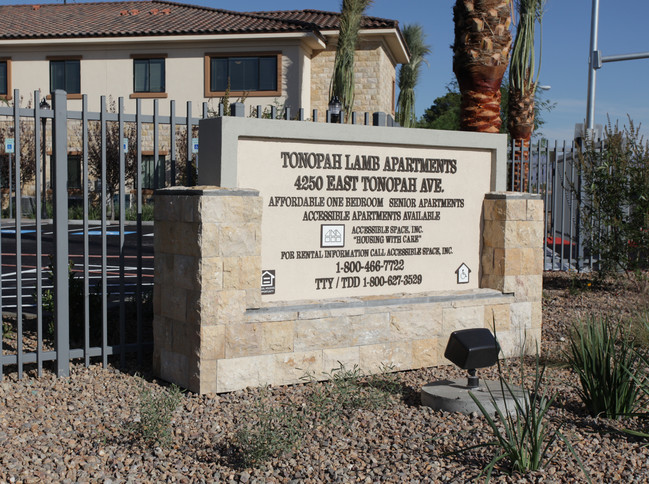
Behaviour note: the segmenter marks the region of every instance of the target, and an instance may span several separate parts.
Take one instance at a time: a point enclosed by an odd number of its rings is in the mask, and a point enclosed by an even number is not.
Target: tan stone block
[[[347,369],[352,369],[356,366],[360,366],[360,350],[358,346],[351,347],[335,348],[322,350],[323,358],[323,367],[322,372],[327,373],[327,374],[340,367],[340,365]],[[324,377],[322,373],[314,375],[317,379],[323,379]]]
[[[530,275],[508,276],[504,276],[503,292],[514,294],[517,301],[540,301],[542,297],[542,274],[537,275]]]
[[[198,387],[199,385],[198,393],[200,394],[217,393],[218,390],[217,385],[217,376],[218,360],[209,360],[205,359],[200,361],[199,370]],[[191,384],[195,384],[193,380]]]
[[[542,305],[541,301],[532,301],[531,324],[531,328],[535,330],[542,328]]]
[[[252,309],[261,307],[262,303],[261,294],[260,288],[256,287],[255,288],[247,289],[245,291],[245,301],[246,309]]]
[[[384,313],[365,314],[363,315],[350,317],[349,320],[351,327],[352,340],[354,345],[366,345],[386,342],[390,341],[390,314],[386,312]]]
[[[243,224],[241,225],[221,226],[218,232],[218,239],[219,255],[224,257],[247,256],[258,256],[261,252],[260,224]]]
[[[251,196],[203,196],[200,204],[201,218],[201,222],[211,222],[227,224],[238,224],[253,220],[260,220],[261,216],[262,202],[261,197]]]
[[[502,221],[485,221],[483,232],[483,243],[484,247],[503,248],[505,247],[505,234],[506,222]]]
[[[201,257],[215,258],[224,256],[221,250],[220,241],[220,237],[221,225],[216,223],[206,222],[201,222],[198,231],[197,243],[200,249]],[[237,254],[225,254],[228,256]]]
[[[443,335],[449,335],[454,331],[462,329],[475,328],[484,328],[484,308],[481,304],[480,306],[474,306],[455,308],[443,308]]]
[[[246,292],[242,290],[222,290],[215,293],[207,294],[204,291],[201,295],[199,310],[201,321],[208,324],[234,324],[242,321],[246,308]]]
[[[505,219],[509,221],[516,220],[527,220],[527,200],[521,199],[515,199],[513,200],[507,200],[505,204]]]
[[[271,384],[274,380],[275,362],[273,355],[260,355],[257,356],[217,360],[217,392],[229,392],[249,387],[257,387],[261,385]]]
[[[186,306],[187,298],[187,290],[182,288],[169,285],[162,286],[161,297],[161,309],[160,314],[165,317],[180,321],[185,321],[187,316]]]
[[[510,305],[511,323],[511,330],[513,331],[524,332],[531,329],[532,319],[532,303],[528,302],[517,302]]]
[[[492,247],[483,247],[481,257],[481,269],[483,274],[494,274],[494,264],[495,260],[494,257],[494,253],[495,249]]]
[[[537,248],[529,248],[521,249],[522,253],[521,275],[533,275],[542,274],[544,269],[544,250],[541,246]]]
[[[427,339],[441,335],[443,328],[443,308],[439,305],[431,305],[425,309],[417,310],[390,312],[390,340],[395,341],[416,340]]]
[[[161,252],[172,254],[199,256],[200,252],[197,238],[198,230],[197,224],[177,222],[156,222],[154,241],[154,249],[156,253]]]
[[[156,283],[169,284],[174,284],[174,260],[175,256],[173,254],[169,254],[162,252],[156,252],[154,267],[154,279]]]
[[[545,212],[544,207],[544,200],[527,200],[527,220],[530,220],[542,222],[544,221]]]
[[[153,330],[154,348],[159,349],[172,350],[172,321],[157,314],[154,317],[152,326]]]
[[[504,285],[504,276],[495,275],[491,274],[483,274],[481,278],[481,282],[480,287],[483,288],[488,288],[500,291],[503,291]]]
[[[243,322],[264,322],[296,320],[298,319],[298,313],[295,311],[278,311],[268,312],[263,310],[253,309],[247,309],[244,315]]]
[[[195,290],[200,288],[199,269],[199,260],[197,257],[184,255],[175,255],[173,258],[173,272],[171,272],[171,279],[176,287]]]
[[[500,333],[496,335],[496,337],[501,349],[501,353],[504,358],[513,358],[521,356],[523,354],[527,354],[528,349],[526,345],[526,341],[525,334],[521,332],[512,330]]]
[[[178,321],[172,321],[172,348],[176,353],[187,355],[189,363],[196,358],[200,351],[200,328],[196,326],[186,324],[186,323]]]
[[[504,270],[503,275],[517,275],[522,273],[523,269],[523,249],[515,248],[510,249],[504,249]],[[495,249],[496,251],[499,249]]]
[[[376,373],[386,366],[393,366],[395,370],[404,370],[412,368],[412,342],[395,342],[382,344],[362,346],[359,347],[360,357],[360,367],[365,371],[371,373]]]
[[[234,358],[259,355],[264,353],[262,339],[263,337],[261,323],[247,323],[245,324],[231,324],[226,326],[225,331],[225,358]]]
[[[254,288],[260,291],[261,279],[261,258],[257,256],[246,256],[242,257],[223,257],[223,286],[227,289],[250,289]]]
[[[199,356],[201,360],[214,360],[222,358],[225,358],[226,329],[225,325],[200,326],[200,349]]]
[[[431,367],[443,363],[443,353],[447,339],[443,339],[438,337],[428,339],[416,340],[412,342],[412,369]]]
[[[514,221],[512,222],[506,222],[505,229],[504,248],[535,248],[542,247],[544,235],[543,224],[535,221]]]
[[[485,327],[489,329],[493,332],[495,328],[496,333],[511,330],[510,309],[510,304],[498,304],[496,305],[485,305]]]
[[[212,292],[221,290],[224,288],[223,281],[223,259],[220,257],[204,257],[199,258],[200,282],[203,290]]]
[[[161,350],[160,355],[160,378],[168,382],[176,384],[184,388],[189,388],[188,358],[186,355],[177,353],[173,351]]]
[[[283,354],[277,354],[273,356],[273,363],[274,369],[273,384],[281,385],[299,383],[308,374],[321,374],[323,370],[323,360],[322,351],[309,351],[307,352],[299,352]]]
[[[342,317],[325,318],[313,320],[297,320],[295,326],[295,334],[294,347],[295,351],[306,351],[318,349],[342,347],[356,345],[350,321],[348,317]]]
[[[264,353],[278,353],[293,352],[294,341],[295,323],[294,321],[281,321],[279,322],[269,322],[261,323],[262,339],[262,349]]]

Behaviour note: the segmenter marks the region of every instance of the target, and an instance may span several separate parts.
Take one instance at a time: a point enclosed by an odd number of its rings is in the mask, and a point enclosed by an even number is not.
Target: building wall
[[[100,95],[110,96],[116,101],[120,96],[125,98],[125,109],[134,114],[136,101],[129,98],[133,91],[133,54],[166,54],[166,97],[159,100],[159,112],[163,115],[169,113],[169,100],[176,100],[176,115],[185,115],[187,101],[192,101],[194,115],[201,114],[203,102],[208,102],[211,109],[218,109],[219,98],[206,98],[204,94],[204,54],[209,53],[257,53],[281,51],[283,72],[280,96],[256,96],[251,92],[246,102],[248,113],[250,106],[269,106],[275,103],[290,105],[294,109],[301,107],[301,103],[310,99],[302,95],[304,76],[303,70],[309,68],[308,52],[303,49],[299,40],[282,40],[265,43],[246,41],[179,42],[172,40],[165,42],[128,44],[124,43],[92,44],[81,43],[68,45],[53,45],[45,48],[41,45],[15,47],[11,49],[12,71],[12,87],[20,89],[23,107],[33,100],[33,92],[38,89],[43,93],[49,93],[49,65],[48,56],[66,56],[81,55],[81,92],[88,95],[89,110],[97,112],[100,108]],[[142,106],[145,113],[151,113],[153,102],[149,99],[143,99]],[[81,109],[81,100],[69,100],[69,109]],[[238,96],[232,96],[231,101],[237,101]]]
[[[354,112],[375,112],[379,111],[394,115],[394,85],[396,77],[396,65],[389,55],[386,46],[380,41],[362,41],[356,54],[354,71],[356,80],[355,87],[355,93]],[[315,55],[311,61],[311,99],[312,107],[323,113],[328,109],[330,83],[332,78],[336,45],[332,45],[326,50],[322,51]]]

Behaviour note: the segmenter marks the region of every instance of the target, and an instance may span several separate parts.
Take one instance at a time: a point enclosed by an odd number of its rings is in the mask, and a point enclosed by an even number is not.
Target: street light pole
[[[594,127],[595,94],[596,78],[596,69],[602,66],[598,59],[600,55],[597,45],[598,41],[599,6],[599,0],[593,0],[592,4],[589,61],[588,91],[587,100],[586,133],[591,134]]]

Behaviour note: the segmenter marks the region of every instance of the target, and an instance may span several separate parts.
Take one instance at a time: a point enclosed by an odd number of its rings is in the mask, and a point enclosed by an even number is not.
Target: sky
[[[543,137],[553,140],[568,140],[573,139],[575,124],[585,122],[588,79],[588,63],[592,0],[547,0],[543,24],[543,45],[540,84],[552,87],[543,96],[557,105],[551,112],[542,114],[546,124],[541,129]],[[376,0],[367,11],[368,15],[398,20],[401,25],[416,23],[422,24],[432,51],[428,59],[429,66],[424,68],[416,92],[416,114],[420,117],[436,98],[445,94],[447,84],[454,79],[452,68],[453,19],[452,10],[455,0]],[[621,127],[628,123],[627,115],[637,124],[643,124],[643,133],[647,133],[649,125],[649,59],[606,63],[597,72],[595,111],[595,123],[606,124],[609,117],[612,123],[619,121]],[[649,16],[649,0],[600,0],[599,41],[598,46],[604,56],[642,52],[649,52],[649,37],[646,21]],[[339,12],[342,0],[239,0],[235,2],[218,0],[188,0],[187,3],[240,11],[314,9]],[[63,3],[56,0],[27,1],[23,0],[0,0],[0,4],[35,3]]]

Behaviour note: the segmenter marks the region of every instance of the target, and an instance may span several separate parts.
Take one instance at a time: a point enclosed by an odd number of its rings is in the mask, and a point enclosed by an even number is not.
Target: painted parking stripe
[[[1,233],[6,234],[16,234],[16,230],[14,229],[3,229],[2,228]],[[26,229],[21,229],[21,234],[28,233],[34,233],[35,231],[36,230]]]
[[[87,235],[102,235],[102,231],[100,230],[89,230]],[[120,231],[106,231],[106,234],[109,235],[115,236],[120,235]],[[124,235],[128,235],[138,233],[135,231],[126,231],[125,230]],[[83,232],[72,232],[71,235],[83,235]]]

